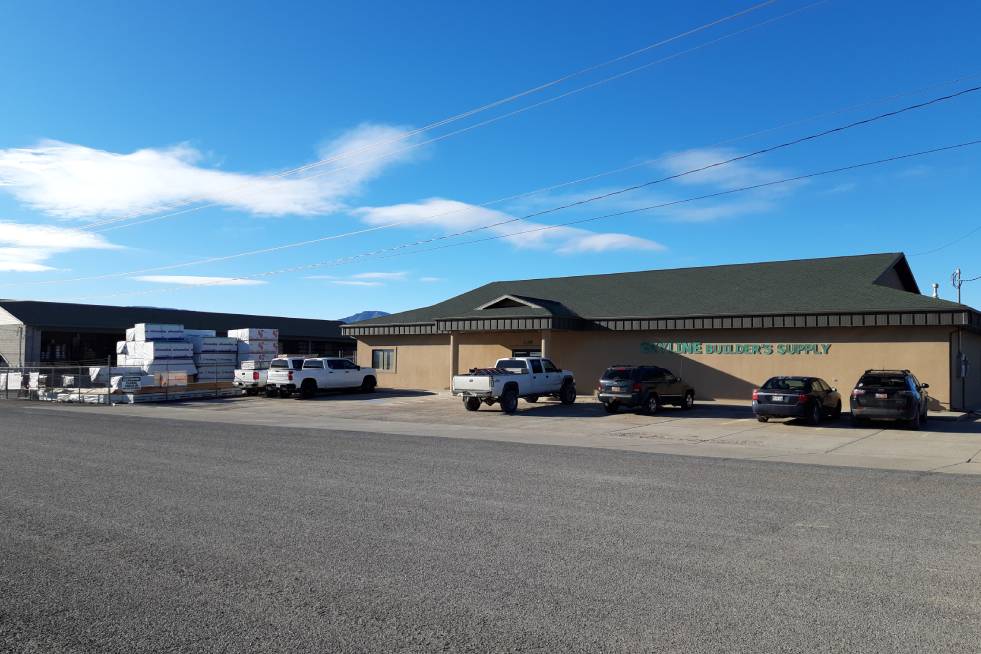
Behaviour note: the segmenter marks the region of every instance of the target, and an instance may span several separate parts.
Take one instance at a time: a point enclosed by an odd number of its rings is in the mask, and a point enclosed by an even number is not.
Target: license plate
[[[771,397],[772,401],[777,402],[781,402],[785,401],[785,397],[781,395],[775,395]]]
[[[887,399],[889,396],[885,393],[876,393],[875,396],[876,399]]]
[[[611,391],[614,392],[623,392],[625,391],[625,387],[619,386],[613,386],[615,387],[611,387]]]

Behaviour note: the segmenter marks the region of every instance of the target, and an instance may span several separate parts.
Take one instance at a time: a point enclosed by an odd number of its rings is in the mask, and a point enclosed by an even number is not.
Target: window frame
[[[378,372],[393,373],[397,372],[397,348],[393,347],[381,347],[377,348],[371,348],[370,354],[371,356],[371,367]],[[384,364],[386,363],[385,359],[388,358],[389,368],[382,365],[376,365],[376,354],[381,355],[381,363]]]

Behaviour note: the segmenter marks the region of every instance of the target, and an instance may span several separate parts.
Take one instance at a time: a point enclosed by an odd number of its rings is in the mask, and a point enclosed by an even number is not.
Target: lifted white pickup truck
[[[267,390],[274,387],[278,390],[280,397],[289,397],[297,390],[304,399],[312,398],[321,390],[349,389],[357,388],[365,392],[373,392],[377,383],[374,369],[356,365],[347,359],[336,357],[317,357],[305,359],[300,370],[270,368],[267,378]]]
[[[452,395],[462,397],[465,408],[469,411],[477,411],[482,403],[492,406],[495,402],[499,402],[503,411],[509,414],[516,412],[519,397],[529,402],[536,402],[542,396],[556,396],[566,405],[573,404],[577,396],[573,372],[558,369],[549,359],[538,357],[515,357],[498,360],[493,368],[471,369],[468,374],[453,375],[451,389]]]

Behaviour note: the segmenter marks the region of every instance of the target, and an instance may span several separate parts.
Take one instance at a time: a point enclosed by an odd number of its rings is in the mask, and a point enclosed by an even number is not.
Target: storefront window
[[[395,371],[395,349],[372,349],[372,366],[375,370],[390,371]]]

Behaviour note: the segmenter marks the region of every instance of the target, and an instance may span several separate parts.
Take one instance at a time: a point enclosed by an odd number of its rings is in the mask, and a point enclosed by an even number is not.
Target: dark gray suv
[[[905,421],[911,429],[919,429],[922,423],[927,419],[929,396],[927,391],[929,384],[919,382],[909,370],[870,370],[866,371],[858,381],[851,394],[850,404],[852,421],[858,425],[864,425],[869,419]]]
[[[694,404],[695,392],[693,388],[668,370],[655,366],[618,365],[608,368],[598,382],[597,397],[608,413],[614,413],[621,407],[640,408],[647,413],[654,414],[665,404],[673,404],[689,410]]]

